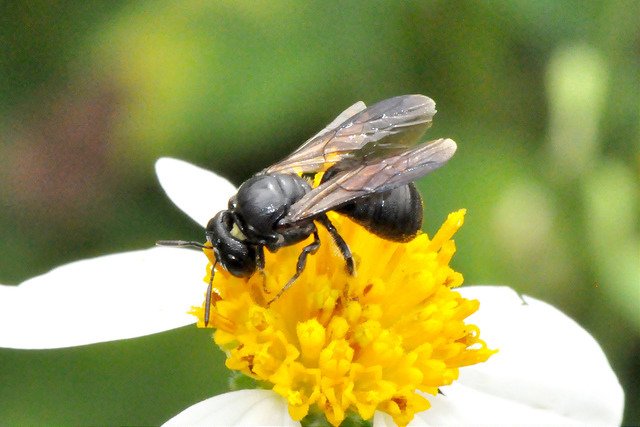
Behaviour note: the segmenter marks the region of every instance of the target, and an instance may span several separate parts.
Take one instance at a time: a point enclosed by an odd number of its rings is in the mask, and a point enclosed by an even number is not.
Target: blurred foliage
[[[0,18],[0,216],[1,282],[13,284],[70,260],[149,246],[158,238],[202,238],[202,231],[166,200],[152,172],[158,156],[176,156],[214,170],[238,183],[294,148],[357,99],[370,103],[398,94],[425,93],[436,100],[439,112],[429,135],[452,137],[460,149],[448,166],[419,182],[425,198],[425,229],[431,233],[452,209],[468,207],[467,223],[457,239],[459,251],[454,262],[470,284],[504,284],[555,304],[585,326],[602,344],[627,393],[625,423],[640,424],[640,309],[639,171],[640,153],[640,1],[549,1],[499,0],[485,3],[468,1],[362,2],[55,1],[2,2]],[[158,424],[188,405],[227,389],[222,357],[209,343],[209,333],[191,327],[134,340],[57,351],[0,351],[0,419],[6,424]]]

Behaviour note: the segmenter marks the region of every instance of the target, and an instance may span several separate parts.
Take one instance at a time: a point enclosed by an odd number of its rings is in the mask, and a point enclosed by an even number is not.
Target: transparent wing
[[[355,160],[352,166],[341,171],[308,193],[291,207],[287,215],[280,223],[284,225],[297,222],[335,208],[348,202],[367,195],[386,191],[414,181],[445,164],[454,154],[457,147],[454,141],[450,139],[438,139],[420,145],[408,151],[386,158],[378,158],[359,164]],[[346,160],[346,164],[353,162]]]
[[[359,101],[344,112],[322,131],[310,139],[285,159],[265,169],[262,173],[312,173],[323,171],[344,158],[355,156],[367,158],[387,157],[393,153],[404,151],[415,144],[430,125],[433,117],[436,113],[434,100],[422,95],[405,95],[384,100],[367,108]]]
[[[352,117],[366,108],[366,104],[362,101],[358,101],[351,106],[346,109],[324,128],[306,141],[303,145],[298,148],[294,153],[304,150],[311,142],[316,140],[317,138],[326,133],[336,129],[339,125],[343,124],[346,120]]]
[[[332,132],[336,132],[338,127],[357,114],[366,109],[366,103],[359,101],[346,109],[324,128],[309,139],[283,160],[265,169],[262,173],[272,173],[277,172],[282,173],[291,172],[296,173],[309,172],[315,172],[318,170],[309,170],[311,165],[315,163],[312,157],[317,157],[319,154],[316,147],[320,145],[322,141],[326,142]],[[305,162],[305,152],[309,158]],[[298,172],[297,168],[305,169]]]

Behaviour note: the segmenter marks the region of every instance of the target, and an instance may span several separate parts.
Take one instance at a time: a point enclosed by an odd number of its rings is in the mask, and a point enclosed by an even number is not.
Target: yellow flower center
[[[331,424],[338,426],[349,410],[357,411],[363,419],[370,419],[376,410],[387,412],[398,425],[407,425],[415,413],[428,409],[430,404],[418,391],[435,395],[441,386],[450,384],[457,378],[460,367],[486,361],[493,353],[480,338],[478,327],[465,323],[466,318],[478,309],[479,301],[466,299],[452,289],[462,284],[463,276],[448,265],[456,249],[451,238],[463,223],[465,209],[451,214],[432,239],[422,233],[408,243],[393,242],[377,237],[344,217],[331,212],[329,217],[350,247],[356,260],[356,275],[351,277],[346,270],[345,263],[326,231],[319,227],[322,244],[317,253],[308,257],[305,270],[293,286],[267,308],[267,304],[292,276],[300,250],[312,240],[283,248],[274,254],[267,252],[265,274],[255,274],[249,279],[237,278],[218,268],[214,279],[210,327],[216,328],[214,340],[227,354],[227,367],[273,385],[273,391],[287,399],[290,416],[300,421],[314,404],[323,411]],[[191,311],[198,317],[198,326],[204,327],[204,305]],[[208,272],[214,260],[212,250],[205,250],[210,262]]]

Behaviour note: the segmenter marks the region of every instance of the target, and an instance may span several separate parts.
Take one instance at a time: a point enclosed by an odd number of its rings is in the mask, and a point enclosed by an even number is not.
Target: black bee
[[[159,241],[158,245],[213,248],[216,260],[212,269],[205,309],[205,325],[209,320],[213,277],[217,263],[236,277],[248,277],[264,269],[264,247],[275,253],[279,248],[301,242],[313,234],[313,241],[304,247],[299,255],[295,273],[268,304],[276,300],[291,286],[304,270],[307,256],[316,252],[320,245],[316,223],[326,228],[345,260],[348,273],[355,274],[354,260],[348,246],[325,213],[331,210],[349,217],[373,233],[388,240],[407,241],[414,237],[421,228],[423,210],[421,197],[413,181],[440,167],[452,157],[456,150],[456,143],[449,139],[438,139],[416,145],[422,135],[429,126],[436,111],[434,101],[424,95],[405,95],[384,100],[367,108],[361,101],[348,108],[324,129],[284,159],[249,178],[229,201],[227,210],[220,211],[210,220],[206,228],[207,245],[183,241]],[[319,185],[313,188],[308,177],[324,172]]]

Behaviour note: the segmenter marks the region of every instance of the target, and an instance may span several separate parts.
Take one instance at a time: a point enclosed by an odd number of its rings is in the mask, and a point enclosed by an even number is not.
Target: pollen
[[[430,404],[425,395],[437,395],[440,386],[449,385],[458,378],[459,368],[485,361],[494,353],[480,337],[479,327],[464,320],[479,308],[479,301],[465,299],[454,289],[462,284],[464,277],[449,266],[456,249],[452,237],[463,224],[465,209],[451,213],[432,239],[424,232],[409,242],[392,242],[376,236],[342,216],[329,212],[330,218],[350,247],[356,260],[356,275],[350,275],[329,234],[319,225],[321,245],[317,253],[309,256],[305,270],[294,284],[280,298],[267,305],[293,275],[300,252],[311,240],[285,247],[274,253],[266,252],[266,270],[247,279],[234,277],[221,268],[216,271],[209,326],[215,328],[214,341],[227,355],[226,366],[267,384],[287,401],[290,415],[295,421],[304,418],[312,407],[322,411],[331,425],[338,426],[350,412],[357,412],[363,420],[371,419],[375,411],[387,412],[399,426],[408,424],[416,413],[429,409]],[[198,326],[204,327],[204,304],[191,310],[198,318]],[[204,250],[210,261],[205,279],[207,283],[214,258],[212,250]]]

